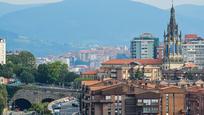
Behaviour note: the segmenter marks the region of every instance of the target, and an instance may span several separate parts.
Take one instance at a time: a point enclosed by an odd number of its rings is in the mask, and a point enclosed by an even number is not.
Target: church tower
[[[167,34],[164,30],[164,61],[163,59],[164,63],[164,68],[165,70],[172,69],[178,69],[182,67],[183,65],[182,51],[181,42],[182,42],[181,40],[182,34],[181,36],[181,31],[179,32],[178,26],[176,22],[175,11],[173,4],[172,5],[170,19],[170,21],[167,27]]]

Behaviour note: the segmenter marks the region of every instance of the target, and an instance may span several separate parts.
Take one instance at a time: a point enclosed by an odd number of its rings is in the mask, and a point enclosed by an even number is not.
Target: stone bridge
[[[18,108],[22,110],[30,108],[32,104],[39,103],[50,102],[61,98],[68,97],[76,97],[78,96],[80,92],[76,90],[72,90],[63,88],[43,87],[39,86],[40,87],[23,87],[15,93],[11,100],[11,103],[13,107]]]

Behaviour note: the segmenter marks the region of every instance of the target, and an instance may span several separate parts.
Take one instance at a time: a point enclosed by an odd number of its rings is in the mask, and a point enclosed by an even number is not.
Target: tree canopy
[[[57,62],[50,63],[46,64],[42,64],[38,66],[38,75],[36,79],[37,82],[44,83],[48,83],[52,84],[55,83],[59,83],[63,84],[69,82],[73,82],[74,80],[75,79],[79,77],[79,76],[74,73],[68,71],[68,67],[67,65],[57,61]]]
[[[0,85],[0,114],[2,114],[4,108],[6,107],[7,103],[7,94],[6,87],[2,85]]]
[[[79,76],[77,74],[68,71],[68,65],[60,62],[58,61],[52,63],[44,64],[40,64],[38,67],[36,64],[36,60],[34,56],[31,52],[25,51],[23,51],[18,54],[8,55],[7,58],[7,64],[1,65],[0,66],[0,76],[3,76],[8,78],[15,77],[24,83],[31,83],[36,82],[48,84],[57,84],[61,83],[62,84],[75,81],[73,80]]]

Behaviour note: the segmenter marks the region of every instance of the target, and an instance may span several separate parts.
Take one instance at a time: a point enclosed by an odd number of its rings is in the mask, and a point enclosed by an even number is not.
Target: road
[[[67,103],[62,104],[61,108],[59,113],[61,114],[59,115],[71,115],[76,112],[79,112],[79,107],[74,107],[73,108],[72,103],[69,102]]]
[[[73,107],[72,104],[74,102],[76,102],[76,99],[72,100],[71,100],[67,102],[59,102],[52,105],[52,109],[54,110],[54,115],[73,115],[73,113],[79,112],[79,107]],[[56,108],[57,106],[57,110]]]

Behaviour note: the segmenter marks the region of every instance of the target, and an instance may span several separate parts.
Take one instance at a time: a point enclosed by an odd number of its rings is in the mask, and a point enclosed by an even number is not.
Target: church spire
[[[172,1],[171,14],[170,20],[170,24],[172,24],[176,25],[176,22],[175,11],[173,3],[173,0]]]
[[[170,10],[170,18],[169,23],[167,27],[167,32],[168,33],[164,32],[164,62],[165,68],[169,69],[174,68],[174,66],[170,66],[176,64],[178,65],[175,65],[175,67],[180,64],[181,62],[182,64],[182,58],[181,53],[182,55],[181,46],[181,33],[179,33],[178,24],[177,26],[176,20],[176,16],[173,0],[172,1],[172,6]]]
[[[173,8],[174,1],[172,0],[172,6]]]

